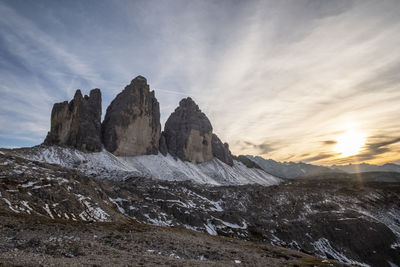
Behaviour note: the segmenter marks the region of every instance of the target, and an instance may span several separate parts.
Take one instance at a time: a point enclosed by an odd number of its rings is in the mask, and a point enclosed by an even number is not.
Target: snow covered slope
[[[156,155],[149,155],[133,157],[117,157],[106,151],[91,153],[84,153],[76,149],[54,146],[41,146],[13,150],[15,153],[27,159],[60,165],[64,167],[77,169],[89,175],[95,175],[104,178],[122,179],[128,176],[142,176],[156,179],[172,181],[179,181],[190,180],[198,183],[216,185],[234,185],[253,184],[272,185],[277,184],[282,180],[261,170],[248,168],[240,162],[236,161],[232,167],[215,158],[209,162],[198,164],[176,160],[170,155],[164,156],[160,154]]]

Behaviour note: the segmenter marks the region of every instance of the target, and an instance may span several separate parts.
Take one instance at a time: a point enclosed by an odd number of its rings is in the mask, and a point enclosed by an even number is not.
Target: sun
[[[340,157],[346,157],[355,155],[359,153],[361,149],[365,144],[366,135],[363,133],[359,131],[355,130],[348,130],[343,134],[337,137],[337,144],[335,148],[335,151],[341,154]]]

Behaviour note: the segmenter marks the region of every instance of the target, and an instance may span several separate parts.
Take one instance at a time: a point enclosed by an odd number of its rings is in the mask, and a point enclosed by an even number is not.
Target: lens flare
[[[335,148],[335,151],[341,154],[340,157],[346,157],[355,155],[359,153],[364,145],[365,145],[366,136],[364,133],[354,130],[348,130],[337,138],[337,144]]]

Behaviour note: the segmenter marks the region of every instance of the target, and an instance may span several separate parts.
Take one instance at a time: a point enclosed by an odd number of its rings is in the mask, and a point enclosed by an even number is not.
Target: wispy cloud
[[[327,141],[323,141],[321,142],[325,145],[332,145],[337,144],[337,141],[335,140],[325,140]]]
[[[322,160],[331,159],[336,157],[340,155],[340,153],[328,153],[324,152],[326,153],[321,153],[317,155],[310,157],[306,157],[301,161],[308,162],[317,162]]]
[[[235,145],[240,147],[241,154],[250,154],[255,152],[256,150],[256,153],[262,155],[266,155],[270,153],[276,149],[273,146],[273,144],[266,143],[255,144],[251,142],[247,141],[243,141],[239,140]]]

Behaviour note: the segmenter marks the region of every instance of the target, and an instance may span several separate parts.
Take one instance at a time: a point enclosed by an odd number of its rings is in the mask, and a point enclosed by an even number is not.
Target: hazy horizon
[[[137,75],[145,75],[160,104],[162,126],[183,97],[191,96],[212,122],[214,130],[223,142],[228,142],[233,154],[249,154],[279,161],[305,162],[318,165],[357,163],[383,164],[388,162],[400,163],[400,55],[396,54],[400,43],[400,1],[192,1],[37,1],[1,0],[0,5],[0,147],[16,147],[37,145],[43,141],[50,127],[51,108],[54,103],[72,99],[77,88],[87,95],[92,88],[100,88],[103,96],[103,117],[108,104]]]

